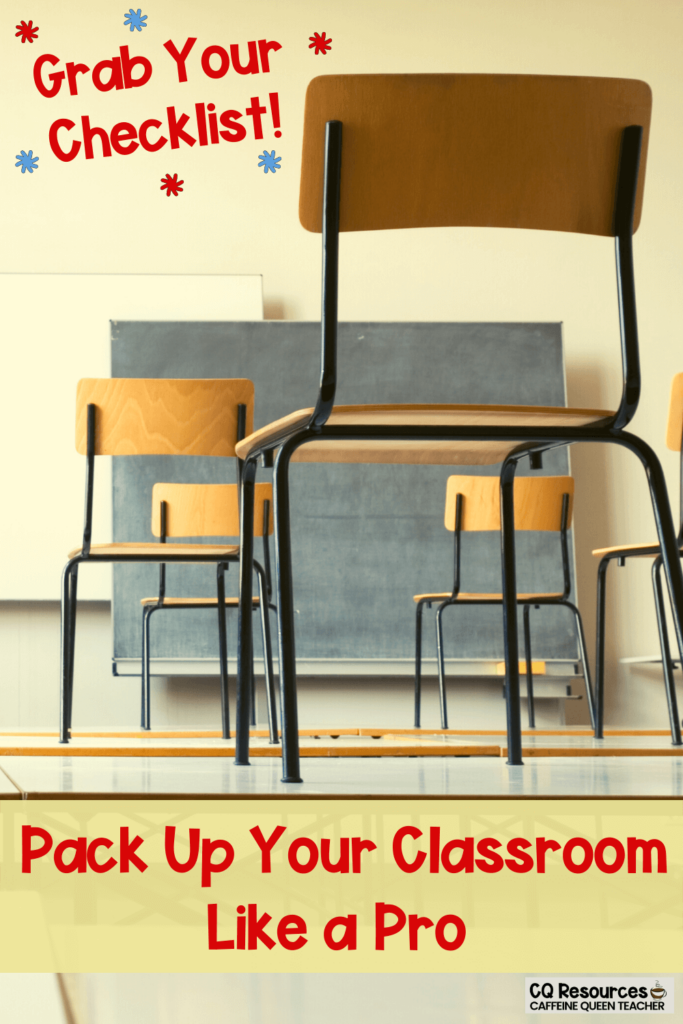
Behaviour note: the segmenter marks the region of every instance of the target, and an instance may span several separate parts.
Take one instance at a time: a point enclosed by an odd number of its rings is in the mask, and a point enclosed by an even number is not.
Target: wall
[[[680,287],[683,204],[678,183],[681,156],[683,88],[679,48],[683,9],[675,0],[439,0],[256,2],[239,6],[199,0],[193,5],[150,3],[149,28],[139,37],[110,28],[120,9],[107,0],[83,17],[73,0],[60,4],[58,19],[44,0],[31,8],[42,37],[33,47],[4,44],[0,88],[13,99],[3,110],[3,134],[12,153],[32,147],[41,153],[40,173],[22,175],[5,159],[0,174],[4,196],[2,270],[123,273],[263,273],[266,316],[313,320],[319,315],[319,239],[303,232],[296,220],[301,113],[305,83],[318,73],[440,71],[577,74],[643,78],[654,90],[654,111],[643,220],[635,245],[644,391],[634,428],[661,456],[673,496],[677,493],[677,459],[663,445],[669,380],[681,367],[678,338],[683,292]],[[564,320],[571,405],[611,408],[618,399],[620,381],[614,276],[610,240],[527,233],[436,229],[417,233],[357,234],[343,238],[340,310],[342,319],[415,320]],[[283,134],[237,144],[63,163],[50,157],[45,135],[53,118],[89,116],[97,125],[161,116],[169,103],[190,111],[194,102],[223,102],[244,111],[251,96],[278,90]],[[578,489],[576,524],[580,600],[592,645],[595,563],[589,554],[593,546],[649,539],[654,531],[642,470],[623,452],[583,449],[572,454]],[[609,721],[635,725],[665,722],[665,705],[658,671],[620,665],[619,658],[656,652],[657,642],[647,563],[613,571],[608,627]],[[147,87],[119,94],[97,93],[84,78],[80,97],[41,98],[31,86],[30,64],[41,51],[86,64],[112,55],[123,43],[153,59],[155,74]],[[208,80],[201,71],[198,56],[204,46],[264,38],[281,42],[268,75]],[[179,84],[162,42],[198,36],[187,83]],[[162,174],[176,172],[187,182],[182,196],[167,198],[157,187]],[[264,176],[255,166],[262,147],[282,155],[282,171]],[[315,56],[307,37],[324,30],[333,41],[330,53]],[[17,23],[26,13],[14,1],[5,6]]]
[[[5,663],[0,699],[0,728],[25,727],[55,730],[59,711],[59,606],[53,602],[5,602],[0,608],[0,645]],[[136,727],[140,716],[140,682],[138,677],[112,677],[110,667],[112,644],[109,602],[84,601],[79,605],[77,654],[75,667],[74,728]],[[299,682],[299,720],[302,727],[378,725],[392,727],[410,727],[413,723],[413,680],[408,677],[396,679],[357,676],[328,678],[302,677]],[[221,714],[219,680],[213,677],[153,677],[151,689],[152,727],[218,728]],[[502,681],[460,679],[449,684],[449,712],[454,723],[463,728],[505,728],[505,706],[502,696]],[[424,681],[423,724],[438,726],[439,716],[436,677],[427,670]],[[540,727],[554,725],[563,711],[558,700],[537,700],[537,720]],[[260,663],[256,662],[257,722],[264,727],[268,722]],[[235,676],[230,677],[230,716],[235,727]],[[568,719],[577,713],[577,702],[567,702]]]
[[[0,506],[0,536],[13,536],[14,543],[3,552],[0,599],[58,600],[61,592],[60,578],[66,552],[75,546],[83,513],[84,463],[74,444],[75,395],[78,380],[84,377],[108,377],[111,373],[111,322],[118,320],[257,320],[263,318],[262,281],[259,275],[39,274],[0,273],[0,302],[13,372],[23,385],[6,389],[0,416],[6,434],[11,437],[16,424],[21,423],[21,444],[7,445],[3,461],[3,474],[19,484],[21,516],[14,501]],[[98,543],[111,541],[112,478],[110,457],[97,460],[94,491],[93,519]],[[100,565],[82,574],[78,591],[81,599],[111,599],[111,573],[109,567]]]

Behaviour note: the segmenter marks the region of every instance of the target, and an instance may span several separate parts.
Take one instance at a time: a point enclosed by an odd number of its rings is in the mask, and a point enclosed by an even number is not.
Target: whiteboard
[[[52,600],[60,597],[60,575],[69,550],[79,546],[82,538],[85,460],[75,452],[74,439],[76,382],[82,377],[110,377],[110,320],[262,320],[263,314],[261,275],[0,274],[0,306],[3,312],[3,397],[0,408],[5,496],[0,513],[0,529],[6,544],[0,578],[0,600]],[[94,516],[95,542],[111,541],[111,471],[109,458],[97,459]],[[111,567],[91,566],[79,575],[79,599],[111,599]]]

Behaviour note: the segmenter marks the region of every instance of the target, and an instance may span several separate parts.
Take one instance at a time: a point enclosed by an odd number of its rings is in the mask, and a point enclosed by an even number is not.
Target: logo
[[[529,977],[525,979],[525,1009],[528,1014],[568,1013],[585,1014],[607,1013],[616,1014],[674,1014],[674,978],[668,977],[662,980],[630,975],[609,977],[594,975],[590,976]]]

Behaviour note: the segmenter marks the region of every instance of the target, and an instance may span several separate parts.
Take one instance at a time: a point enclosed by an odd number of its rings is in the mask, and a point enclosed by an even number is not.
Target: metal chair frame
[[[574,617],[580,658],[583,670],[591,722],[595,727],[594,700],[582,621],[579,610],[569,599],[571,588],[570,565],[567,535],[570,495],[565,492],[562,499],[560,530],[560,539],[563,573],[563,591],[559,597],[551,596],[540,597],[530,600],[517,597],[517,606],[523,608],[523,619],[529,728],[535,728],[535,712],[532,665],[530,622],[530,609],[547,605],[557,605],[569,608]],[[485,606],[502,606],[502,599],[469,599],[460,597],[461,579],[461,546],[463,495],[459,492],[456,497],[454,532],[454,576],[451,596],[438,604],[435,619],[441,729],[448,729],[447,697],[446,693],[442,620],[443,613],[446,608],[468,605]],[[421,728],[422,650],[422,621],[424,605],[431,608],[435,600],[425,597],[416,602],[415,676],[415,705],[414,722],[415,728]]]
[[[269,611],[277,611],[276,606],[271,603],[272,591],[269,544],[270,518],[270,501],[266,498],[263,503],[263,530],[262,535],[264,568],[255,558],[252,564],[258,580],[259,596],[257,601],[254,597],[253,604],[259,606],[260,610],[269,734],[269,742],[276,745],[279,741],[271,640],[269,620]],[[176,600],[172,605],[166,604],[166,563],[160,563],[158,599],[156,604],[143,606],[142,617],[142,669],[141,728],[151,730],[150,657],[150,620],[153,613],[163,610],[181,610],[216,607],[211,600],[180,603]],[[233,609],[225,604],[225,587],[224,574],[229,568],[229,561],[217,563],[217,602],[221,680],[228,680],[228,651],[225,612]],[[166,544],[167,501],[160,501],[160,544]],[[250,698],[251,714],[251,725],[256,726],[255,684],[252,659]],[[224,699],[222,703],[223,736],[228,739],[230,735],[229,709],[228,702]]]
[[[643,126],[631,125],[623,130],[615,198],[613,228],[615,247],[623,377],[622,397],[616,414],[603,424],[584,427],[418,426],[344,426],[327,424],[334,405],[336,382],[339,211],[341,178],[342,122],[326,122],[322,244],[323,273],[321,371],[319,391],[314,411],[305,427],[252,448],[243,465],[238,691],[236,737],[236,764],[249,765],[249,669],[251,653],[251,572],[254,481],[258,456],[277,450],[274,468],[274,508],[282,722],[283,782],[301,782],[298,740],[295,639],[289,499],[289,465],[293,454],[302,444],[323,439],[360,439],[453,441],[458,440],[496,441],[505,438],[518,443],[501,467],[501,545],[506,676],[508,765],[522,765],[521,712],[519,680],[513,486],[518,461],[546,450],[579,442],[616,444],[635,454],[645,470],[672,605],[678,647],[683,653],[683,575],[664,476],[655,451],[640,438],[624,430],[637,410],[641,387],[633,264],[632,235]]]
[[[132,549],[129,553],[91,555],[95,463],[96,405],[87,404],[87,419],[85,505],[83,539],[80,551],[68,560],[62,573],[61,596],[60,691],[60,744],[69,744],[72,719],[78,572],[81,565],[89,563],[129,563],[200,564],[217,562],[219,582],[221,575],[220,566],[228,561],[239,562],[241,558],[237,552],[226,560],[225,555],[212,557],[198,546],[197,554],[164,551],[159,545],[159,555],[141,554]],[[221,655],[221,690],[223,738],[230,738],[229,725],[227,662]],[[245,436],[247,407],[240,403],[237,408],[237,440]],[[242,469],[241,460],[236,459],[238,483],[241,479]],[[220,587],[220,581],[217,586],[219,606],[223,601]],[[145,703],[145,689],[143,684],[142,699]],[[253,553],[253,537],[250,549]],[[253,554],[249,557],[253,563]]]
[[[624,567],[628,558],[655,555],[651,572],[654,600],[662,660],[664,682],[672,741],[675,746],[683,745],[679,712],[674,675],[674,665],[671,656],[664,595],[661,576],[664,559],[659,545],[645,545],[631,548],[626,552],[609,552],[600,559],[597,576],[595,692],[596,709],[595,738],[604,738],[605,667],[605,634],[607,571],[610,563],[616,560],[619,567]],[[679,457],[679,488],[680,500],[679,529],[676,542],[679,553],[683,547],[683,437]]]

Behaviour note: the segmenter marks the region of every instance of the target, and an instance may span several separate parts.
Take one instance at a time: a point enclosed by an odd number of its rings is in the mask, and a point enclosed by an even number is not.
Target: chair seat
[[[195,597],[189,598],[169,597],[165,597],[163,601],[163,607],[188,607],[192,606],[203,607],[217,607],[217,598],[199,598]],[[158,605],[158,597],[149,597],[141,599],[140,604],[144,606]],[[224,602],[226,607],[238,607],[239,603],[239,597],[226,597]],[[255,605],[259,605],[259,598],[255,595],[251,601]]]
[[[143,558],[153,561],[163,562],[168,561],[182,561],[183,557],[205,555],[208,562],[220,561],[221,558],[232,559],[239,556],[239,545],[189,544],[162,544],[158,542],[121,542],[91,545],[89,558],[93,560],[115,559],[126,556]],[[76,557],[83,551],[81,546],[69,552],[69,559]]]
[[[655,543],[635,544],[616,546],[597,549],[592,550],[592,556],[601,558],[607,555],[621,556],[626,557],[630,555],[633,557],[655,557],[660,554],[660,546],[656,541]],[[683,554],[683,548],[681,548],[681,554]]]
[[[347,426],[372,428],[387,426],[412,428],[425,426],[450,428],[467,427],[538,427],[584,427],[608,422],[614,415],[611,411],[537,406],[457,405],[364,405],[366,406],[336,406],[327,421],[328,426],[342,427]],[[494,441],[458,440],[449,441],[419,440],[360,440],[330,439],[308,442],[297,449],[291,460],[296,462],[474,465],[487,465],[502,462],[508,454],[518,446],[519,441],[502,439]],[[306,428],[314,409],[302,409],[257,430],[236,445],[237,456],[244,459],[254,450],[279,447],[286,439]]]
[[[457,596],[455,600],[480,602],[497,601],[502,603],[503,597],[502,593],[465,593],[461,592]],[[526,601],[531,602],[535,600],[560,600],[564,595],[561,593],[521,593],[517,595],[517,601]],[[440,602],[451,598],[453,594],[449,593],[430,593],[414,595],[413,602],[428,601]]]

